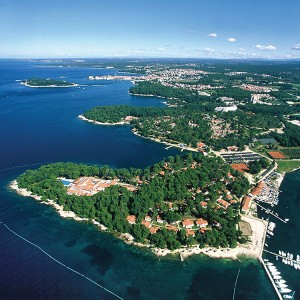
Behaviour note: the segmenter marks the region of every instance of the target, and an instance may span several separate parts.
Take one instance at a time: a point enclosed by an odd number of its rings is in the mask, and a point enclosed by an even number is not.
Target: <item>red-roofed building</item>
[[[239,148],[240,147],[234,146],[228,146],[227,149],[229,151],[237,151]]]
[[[149,229],[151,226],[151,222],[144,220],[142,220],[142,224],[147,228]]]
[[[131,224],[135,224],[136,222],[136,216],[134,215],[128,215],[130,216],[126,216],[128,217],[126,218],[130,225]]]
[[[247,212],[248,211],[250,207],[251,199],[249,196],[245,196],[243,199],[242,204],[242,210],[243,212]]]
[[[194,237],[195,236],[195,232],[193,230],[187,229],[186,231],[186,235],[187,237],[190,236]]]
[[[207,226],[208,225],[208,221],[201,218],[196,220],[196,225],[201,228],[203,228]]]
[[[254,196],[259,195],[261,193],[263,186],[264,188],[264,183],[261,181],[260,181],[257,186],[253,189],[252,189],[250,193]]]
[[[168,224],[167,223],[166,228],[167,230],[171,230],[177,232],[179,230],[176,226]]]
[[[193,220],[187,219],[186,219],[182,221],[182,226],[185,228],[189,229],[193,227],[194,225],[194,224]]]
[[[207,208],[207,204],[208,206],[207,202],[203,201],[199,204],[204,208]]]
[[[157,226],[153,226],[150,228],[150,233],[152,234],[154,234],[161,228]]]
[[[217,202],[226,209],[227,209],[230,204],[231,203],[229,203],[226,201],[222,199],[218,199]]]

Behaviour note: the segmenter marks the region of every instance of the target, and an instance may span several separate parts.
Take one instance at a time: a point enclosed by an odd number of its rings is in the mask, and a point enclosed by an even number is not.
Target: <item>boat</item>
[[[287,218],[285,218],[285,221],[288,222],[290,220]]]
[[[276,280],[281,279],[282,279],[282,277],[278,275],[276,275],[272,277],[274,278],[272,279],[278,279]]]
[[[279,251],[279,255],[282,255],[282,253],[280,249]]]
[[[275,283],[286,283],[286,281],[282,279],[278,280],[275,280]]]
[[[281,283],[280,284],[276,284],[281,288],[286,288],[289,286],[287,284]]]
[[[287,288],[283,288],[279,290],[281,294],[282,293],[289,293],[293,290],[291,290]]]
[[[283,295],[283,298],[288,299],[294,299],[295,290],[292,295]]]
[[[279,275],[282,274],[278,271],[271,271],[271,274],[274,275]]]

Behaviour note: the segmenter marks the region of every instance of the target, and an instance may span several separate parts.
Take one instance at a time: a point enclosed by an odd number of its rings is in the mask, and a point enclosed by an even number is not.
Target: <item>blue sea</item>
[[[0,138],[0,220],[21,236],[38,246],[58,261],[84,276],[76,274],[55,261],[39,249],[11,232],[0,223],[0,299],[118,299],[102,287],[106,288],[124,299],[190,299],[232,299],[237,274],[240,269],[234,299],[276,299],[276,295],[260,263],[250,258],[240,261],[210,259],[204,256],[195,256],[181,262],[179,258],[171,256],[159,259],[147,250],[127,245],[110,234],[101,232],[94,225],[61,218],[52,207],[38,203],[30,198],[20,197],[8,189],[8,183],[29,168],[34,169],[42,164],[60,161],[80,162],[89,164],[108,165],[112,167],[145,167],[171,155],[181,154],[175,149],[166,150],[163,145],[132,135],[129,126],[99,126],[79,120],[78,115],[90,108],[97,106],[123,104],[142,106],[164,106],[160,98],[129,96],[128,91],[132,83],[125,81],[88,81],[87,76],[94,75],[116,74],[117,70],[82,67],[64,67],[41,61],[0,60]],[[291,219],[290,223],[282,225],[278,223],[278,233],[269,244],[270,249],[289,251],[300,255],[299,242],[300,227],[296,220],[300,220],[299,188],[300,173],[296,172],[288,175],[283,183],[281,198],[278,211]],[[31,88],[21,85],[19,81],[35,77],[61,79],[77,83],[80,87],[60,88]],[[288,268],[279,261],[289,284],[296,291],[295,298],[300,294],[300,271]],[[96,285],[82,276],[88,277],[103,287]]]

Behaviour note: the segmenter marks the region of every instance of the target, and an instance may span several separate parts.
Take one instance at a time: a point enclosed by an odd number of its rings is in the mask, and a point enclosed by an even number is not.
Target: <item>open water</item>
[[[178,150],[173,149],[165,150],[163,145],[133,135],[128,126],[97,126],[80,120],[76,116],[90,108],[100,105],[112,105],[119,104],[164,106],[160,99],[149,97],[137,97],[127,94],[131,83],[122,81],[88,81],[87,76],[92,75],[114,74],[116,70],[104,69],[51,67],[39,62],[11,60],[1,60],[0,65],[0,214],[0,220],[21,236],[40,247],[50,255],[64,264],[86,276],[125,299],[232,299],[234,287],[239,269],[240,271],[236,287],[235,299],[276,299],[276,295],[261,265],[255,260],[245,259],[241,262],[237,261],[211,259],[204,256],[196,256],[181,262],[178,257],[169,257],[158,259],[148,251],[127,245],[109,234],[101,232],[89,224],[61,218],[52,207],[41,204],[30,198],[20,197],[6,188],[10,181],[29,168],[36,168],[41,164],[59,161],[105,164],[115,167],[146,167],[170,155],[179,154]],[[116,297],[84,278],[60,265],[35,247],[16,236],[0,224],[0,299],[117,299]],[[18,80],[34,77],[60,79],[62,75],[65,80],[81,84],[83,86],[68,88],[30,88],[22,86]],[[283,188],[289,208],[293,208],[290,219],[299,217],[300,206],[296,199],[288,196],[289,190]],[[299,244],[294,243],[296,237],[290,232],[289,243],[299,250]],[[283,184],[295,185],[293,174],[290,174]],[[292,286],[296,289],[295,276],[291,276],[294,281]]]

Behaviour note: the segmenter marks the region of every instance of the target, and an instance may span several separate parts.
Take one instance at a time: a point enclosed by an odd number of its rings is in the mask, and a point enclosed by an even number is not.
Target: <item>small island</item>
[[[78,86],[78,84],[73,83],[62,80],[58,80],[47,78],[49,79],[37,78],[33,78],[31,79],[26,80],[20,83],[24,85],[24,86],[31,87],[39,88],[48,87],[46,88],[53,87],[71,87]]]
[[[201,153],[193,154],[189,153],[182,156],[171,157],[144,169],[131,168],[127,169],[113,169],[107,166],[100,167],[69,163],[57,163],[43,166],[36,170],[28,170],[11,183],[11,188],[24,196],[30,196],[47,204],[54,205],[63,217],[69,217],[79,220],[91,221],[102,229],[110,231],[124,240],[128,243],[151,248],[156,255],[165,255],[171,253],[178,253],[183,257],[197,253],[201,253],[215,257],[224,257],[235,258],[241,254],[258,257],[261,251],[262,241],[261,233],[264,232],[264,223],[258,220],[244,216],[240,211],[242,198],[249,188],[248,180],[239,172],[234,170],[220,158],[213,155],[205,156]],[[251,241],[242,231],[245,226],[252,230]]]

